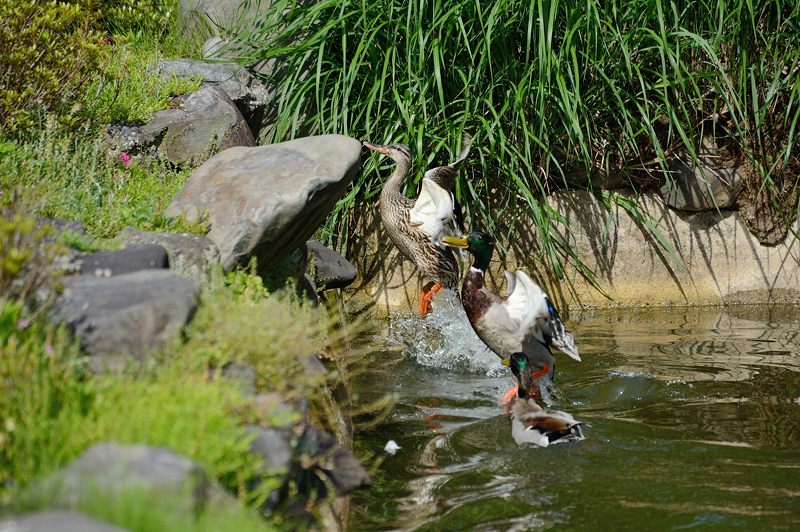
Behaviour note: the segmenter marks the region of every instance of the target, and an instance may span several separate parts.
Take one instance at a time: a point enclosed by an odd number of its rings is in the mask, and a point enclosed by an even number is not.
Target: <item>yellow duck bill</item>
[[[442,242],[447,245],[452,247],[461,248],[465,249],[469,247],[469,245],[466,237],[460,237],[446,236],[442,238]]]

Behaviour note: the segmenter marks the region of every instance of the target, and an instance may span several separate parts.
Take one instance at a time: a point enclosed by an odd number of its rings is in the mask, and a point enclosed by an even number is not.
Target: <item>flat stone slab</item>
[[[219,153],[195,171],[172,201],[166,211],[167,216],[185,216],[188,221],[195,221],[205,214],[210,225],[208,236],[219,248],[221,263],[226,270],[246,265],[254,255],[258,260],[260,267],[267,267],[300,247],[315,231],[343,195],[360,166],[362,145],[355,139],[339,135],[325,135],[297,139],[282,143],[252,148],[233,148]]]
[[[167,270],[145,270],[107,278],[81,276],[66,280],[64,292],[56,303],[52,316],[53,321],[66,324],[80,339],[83,349],[89,357],[89,366],[93,371],[116,370],[122,369],[131,361],[139,361],[144,359],[167,340],[177,334],[189,320],[195,311],[199,295],[198,283]]]
[[[62,510],[43,510],[0,520],[0,532],[123,532],[128,530],[96,520],[78,512]]]
[[[80,274],[85,275],[92,275],[100,277],[107,277],[149,269],[169,269],[169,261],[167,251],[164,247],[159,245],[149,244],[145,245],[135,245],[116,251],[95,253],[81,259]]]

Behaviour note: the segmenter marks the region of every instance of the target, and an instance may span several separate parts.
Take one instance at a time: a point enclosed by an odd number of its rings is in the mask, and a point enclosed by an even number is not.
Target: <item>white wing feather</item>
[[[523,271],[517,270],[512,274],[506,271],[506,276],[510,290],[504,305],[509,315],[517,325],[517,338],[522,341],[536,325],[536,319],[544,318],[549,315],[545,299],[545,292]],[[510,281],[513,275],[514,281]]]
[[[426,234],[433,242],[440,243],[441,239],[445,234],[445,226],[450,224],[454,217],[452,194],[427,178],[423,178],[420,193],[410,213],[410,222]]]

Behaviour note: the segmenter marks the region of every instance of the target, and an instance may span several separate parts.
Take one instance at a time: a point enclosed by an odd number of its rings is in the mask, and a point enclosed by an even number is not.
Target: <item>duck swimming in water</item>
[[[430,300],[442,287],[456,290],[460,276],[460,263],[458,255],[453,249],[442,244],[442,237],[463,233],[460,209],[452,192],[458,167],[467,157],[471,144],[471,137],[465,134],[462,143],[462,149],[457,159],[453,163],[428,170],[423,177],[420,193],[414,201],[403,195],[402,187],[411,164],[412,156],[408,147],[403,144],[380,145],[364,142],[364,147],[391,158],[396,164],[395,170],[383,187],[379,200],[381,220],[390,238],[404,256],[414,262],[429,281],[423,288],[420,301],[420,310],[424,318],[431,310]]]
[[[542,378],[552,382],[555,361],[550,348],[555,347],[574,359],[581,361],[572,336],[565,328],[557,310],[545,292],[523,271],[505,272],[508,288],[508,294],[503,298],[491,292],[485,285],[484,276],[493,255],[494,241],[488,234],[478,231],[474,231],[465,237],[444,236],[443,241],[446,245],[467,250],[473,255],[474,261],[462,284],[461,299],[468,318],[474,330],[484,343],[508,365],[512,353],[523,352],[527,356],[528,366],[532,372],[530,394],[541,400],[542,392],[538,381]]]
[[[544,410],[528,394],[532,372],[528,364],[528,356],[524,353],[519,352],[512,354],[509,360],[509,365],[518,382],[517,395],[510,398],[507,405],[509,418],[512,426],[512,436],[518,444],[531,443],[541,447],[545,447],[551,444],[583,440],[584,438],[580,423],[567,413],[559,411]]]

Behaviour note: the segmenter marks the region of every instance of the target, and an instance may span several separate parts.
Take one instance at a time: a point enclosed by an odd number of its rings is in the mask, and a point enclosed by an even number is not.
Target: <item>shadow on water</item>
[[[350,523],[351,529],[488,530],[528,530],[558,526],[589,530],[607,524],[619,529],[699,529],[753,526],[759,529],[796,529],[800,524],[800,312],[786,308],[743,308],[709,311],[596,312],[569,322],[584,362],[578,363],[558,354],[555,408],[567,411],[585,423],[586,440],[542,449],[515,445],[508,421],[497,404],[501,394],[513,384],[510,375],[475,337],[453,297],[425,320],[415,317],[392,320],[376,342],[374,370],[355,383],[356,400],[368,401],[392,392],[399,401],[390,419],[357,434],[359,452],[377,457],[373,488],[354,497]],[[393,457],[381,450],[390,438],[402,447]]]

